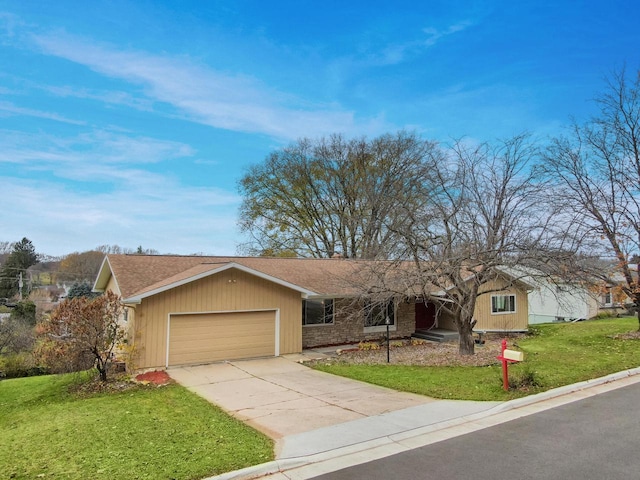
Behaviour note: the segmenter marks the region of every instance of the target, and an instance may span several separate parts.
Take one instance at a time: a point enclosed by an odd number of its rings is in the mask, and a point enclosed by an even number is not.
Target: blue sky
[[[628,71],[640,69],[640,3],[633,1],[487,1],[367,2],[151,1],[15,1],[0,1],[0,240],[15,241],[27,236],[41,253],[60,255],[111,243],[135,249],[138,245],[165,253],[233,255],[241,238],[235,223],[239,202],[236,184],[247,166],[262,161],[269,152],[302,137],[316,137],[339,132],[349,136],[373,136],[402,129],[414,130],[427,138],[445,142],[464,136],[480,141],[499,139],[527,130],[542,140],[561,132],[572,116],[583,121],[596,111],[592,99],[604,86],[604,76],[626,64]]]

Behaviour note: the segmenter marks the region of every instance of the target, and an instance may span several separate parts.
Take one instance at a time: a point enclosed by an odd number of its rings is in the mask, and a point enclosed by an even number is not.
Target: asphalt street
[[[627,480],[640,478],[640,412],[636,412],[640,399],[640,383],[629,386],[468,434],[406,452],[316,477],[324,480],[391,479],[395,480],[412,479],[441,480],[460,479],[522,480],[537,479],[585,480],[596,479]]]

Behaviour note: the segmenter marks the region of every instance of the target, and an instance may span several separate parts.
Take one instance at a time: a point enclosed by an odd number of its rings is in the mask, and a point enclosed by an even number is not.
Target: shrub
[[[20,317],[12,316],[0,322],[0,353],[12,353],[16,354],[25,351],[30,351],[34,343],[34,330],[28,321]]]
[[[367,351],[368,350],[377,350],[381,348],[379,344],[375,342],[360,342],[358,346],[358,349]]]
[[[29,352],[21,352],[0,356],[0,376],[7,378],[14,378],[41,375],[49,373],[45,367],[38,365],[33,355]]]
[[[126,336],[125,332],[118,323],[123,313],[123,307],[119,296],[110,291],[94,300],[83,296],[63,301],[47,319],[39,324],[40,333],[43,340],[41,347],[41,353],[49,366],[53,368],[77,368],[90,359],[99,372],[101,381],[106,382],[109,368],[115,356],[115,350],[118,345],[122,344]]]
[[[69,343],[62,342],[47,338],[41,338],[34,350],[34,354],[38,362],[46,365],[51,373],[66,373],[77,372],[87,370],[93,367],[95,362],[92,356],[86,352],[75,348]]]
[[[17,321],[21,321],[26,323],[32,327],[36,325],[36,307],[35,303],[29,300],[25,300],[17,303],[11,312],[11,319]]]
[[[523,369],[515,374],[509,378],[509,389],[528,390],[534,388],[542,387],[543,385],[539,378],[537,373],[528,365],[525,365]]]
[[[90,299],[98,297],[101,294],[97,292],[93,292],[92,287],[89,283],[85,282],[75,282],[69,289],[67,293],[67,298],[70,299],[81,297],[85,297]]]

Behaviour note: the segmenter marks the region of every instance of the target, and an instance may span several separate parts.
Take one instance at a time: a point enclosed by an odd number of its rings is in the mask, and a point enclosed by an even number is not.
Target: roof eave
[[[137,295],[122,300],[126,303],[139,304],[144,299],[164,292],[172,289],[222,272],[234,268],[287,288],[300,292],[303,298],[319,295],[317,293],[299,286],[248,267],[234,262],[230,262],[220,267],[197,274]]]
[[[110,277],[113,276],[115,282],[118,287],[118,291],[120,289],[116,278],[110,263],[107,255],[105,255],[93,286],[91,291],[98,292],[104,292],[108,284]]]

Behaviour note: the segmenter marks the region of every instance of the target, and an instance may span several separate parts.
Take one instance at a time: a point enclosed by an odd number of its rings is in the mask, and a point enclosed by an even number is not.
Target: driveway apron
[[[175,367],[167,371],[177,382],[274,439],[280,438],[338,424],[433,402],[430,398],[380,387],[314,370],[292,360],[281,357],[236,361],[195,366]]]

